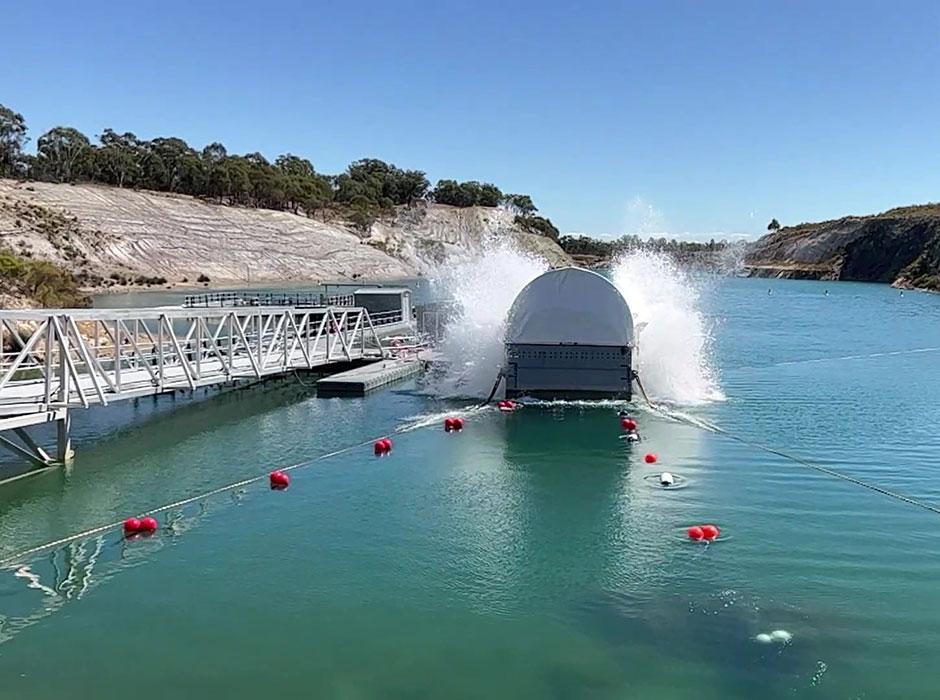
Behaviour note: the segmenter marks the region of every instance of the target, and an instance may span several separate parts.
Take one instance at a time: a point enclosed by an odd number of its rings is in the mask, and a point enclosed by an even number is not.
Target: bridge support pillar
[[[22,416],[14,416],[0,421],[0,447],[9,451],[39,468],[44,468],[59,464],[68,467],[75,455],[71,445],[70,427],[70,415],[68,409],[61,408],[44,414],[30,414]],[[47,449],[37,442],[27,429],[52,422],[56,423],[57,435],[57,444],[55,449]],[[19,438],[20,442],[16,442],[12,439],[14,435]]]
[[[74,456],[71,444],[71,412],[68,407],[70,398],[70,376],[68,363],[69,351],[69,338],[67,334],[60,334],[59,361],[59,389],[58,398],[60,403],[64,408],[56,422],[57,428],[57,461],[64,465],[70,464]],[[118,343],[120,342],[120,335],[117,335]],[[120,353],[120,346],[116,351]]]
[[[74,453],[71,442],[71,412],[66,408],[62,418],[56,421],[57,429],[57,462],[68,465],[74,459]]]

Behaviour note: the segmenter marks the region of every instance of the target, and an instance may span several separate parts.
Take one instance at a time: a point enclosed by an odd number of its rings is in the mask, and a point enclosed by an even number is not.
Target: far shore
[[[116,285],[104,287],[85,287],[80,290],[90,296],[107,296],[121,294],[140,293],[183,292],[196,294],[204,292],[222,292],[227,291],[314,288],[335,286],[382,285],[393,283],[404,283],[424,278],[419,275],[383,278],[336,278],[332,279],[256,280],[250,282],[235,280],[222,280],[203,283],[171,283],[159,285]]]

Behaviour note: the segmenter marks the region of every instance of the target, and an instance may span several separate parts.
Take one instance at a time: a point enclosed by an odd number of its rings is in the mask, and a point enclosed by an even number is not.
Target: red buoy
[[[464,419],[459,417],[453,419],[454,429],[459,431],[464,428]]]
[[[444,427],[445,431],[450,432],[456,429],[454,421],[455,419],[450,417],[446,417],[444,421]]]
[[[125,535],[133,535],[141,531],[141,521],[136,518],[129,518],[124,521],[123,526],[123,530]]]
[[[509,402],[505,400],[501,400],[497,402],[497,406],[499,409],[503,409],[508,407]]]
[[[382,440],[382,441],[386,452],[390,452],[392,450],[393,444],[392,440],[388,438],[386,438]]]
[[[698,526],[693,526],[688,528],[687,532],[689,539],[697,541],[703,540],[704,536],[703,528]]]
[[[288,487],[290,483],[290,477],[283,471],[278,470],[270,473],[269,478],[271,489],[282,490]]]
[[[712,540],[716,539],[720,535],[720,531],[718,527],[712,524],[707,524],[700,527],[704,539],[708,540]]]
[[[644,458],[645,462],[649,464],[657,463],[658,459],[657,455],[653,453],[647,453]]]
[[[140,523],[139,531],[146,533],[151,533],[155,532],[158,528],[158,523],[156,519],[149,516],[144,518],[140,519],[139,523]]]
[[[635,420],[631,418],[623,418],[621,421],[621,427],[625,430],[629,431],[633,431],[637,429],[637,424]]]

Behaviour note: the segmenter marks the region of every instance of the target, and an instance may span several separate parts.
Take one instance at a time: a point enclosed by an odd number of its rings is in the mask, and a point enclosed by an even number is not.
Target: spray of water
[[[507,314],[516,296],[527,283],[548,269],[548,265],[541,258],[518,251],[507,241],[493,241],[486,244],[478,257],[438,269],[431,277],[432,288],[438,298],[453,299],[458,306],[437,349],[447,368],[442,374],[430,377],[429,388],[438,396],[485,398],[490,391],[504,358],[503,338]]]
[[[611,278],[630,306],[637,324],[646,324],[639,336],[639,372],[652,399],[679,404],[696,404],[722,398],[709,361],[710,335],[703,316],[698,309],[699,293],[693,282],[664,255],[636,252],[616,260],[611,269]],[[451,298],[458,304],[457,312],[448,324],[437,352],[447,369],[429,379],[428,389],[436,395],[444,397],[487,397],[504,357],[503,339],[507,314],[516,296],[526,284],[545,271],[548,266],[541,258],[518,251],[507,241],[488,243],[479,257],[438,269],[430,278],[437,298]]]
[[[638,337],[638,371],[651,398],[678,404],[692,405],[722,399],[710,356],[711,336],[710,329],[699,307],[700,287],[665,254],[636,251],[616,259],[611,268],[611,279],[630,306],[636,324],[641,327]]]

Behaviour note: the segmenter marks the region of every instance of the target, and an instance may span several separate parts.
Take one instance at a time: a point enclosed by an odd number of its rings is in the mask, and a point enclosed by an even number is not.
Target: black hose
[[[502,370],[500,370],[492,389],[488,397],[482,402],[478,404],[477,408],[485,406],[491,402],[495,395],[504,377]]]
[[[638,372],[635,369],[633,372],[633,378],[636,382],[639,389],[643,397],[646,402],[651,408],[655,410],[656,408],[649,398],[644,388]]]

